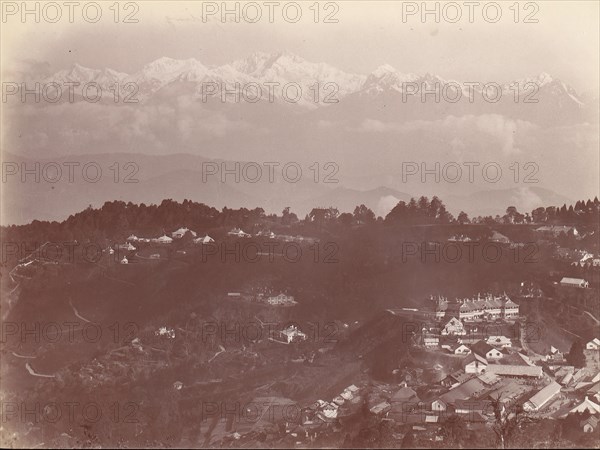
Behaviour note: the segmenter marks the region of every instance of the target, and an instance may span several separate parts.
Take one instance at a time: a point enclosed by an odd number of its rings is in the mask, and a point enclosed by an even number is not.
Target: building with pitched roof
[[[560,384],[553,380],[551,383],[539,391],[534,395],[526,402],[524,403],[523,408],[526,411],[538,411],[544,407],[550,400],[560,392],[561,388]]]
[[[492,359],[499,359],[506,355],[500,350],[490,345],[484,341],[481,340],[470,346],[472,352],[479,355],[487,360]]]
[[[600,349],[600,339],[598,338],[594,338],[594,339],[586,343],[586,349],[589,350],[596,350]]]
[[[463,361],[463,369],[465,373],[470,374],[479,374],[485,371],[488,365],[486,358],[483,357],[475,353],[470,353]]]
[[[586,411],[593,415],[600,414],[600,405],[592,401],[586,396],[584,400],[576,406],[570,410],[566,415],[576,413],[582,413]]]
[[[580,422],[580,425],[584,433],[591,433],[595,431],[598,427],[600,421],[597,417],[593,416],[591,416],[586,419]]]
[[[589,287],[589,282],[583,279],[566,277],[563,277],[560,282],[560,285],[566,287],[587,288]]]
[[[456,299],[450,302],[446,297],[430,298],[434,303],[434,315],[436,319],[440,320],[453,317],[461,321],[480,320],[513,319],[519,317],[519,305],[514,302],[505,294],[501,296],[495,296],[488,294],[483,297],[479,295],[475,298],[469,299]]]
[[[441,330],[441,335],[447,335],[458,336],[465,335],[466,331],[461,321],[455,317],[451,317],[450,319]]]
[[[520,365],[491,364],[487,366],[486,372],[506,377],[525,378],[542,378],[542,367],[538,366]]]
[[[478,378],[474,377],[459,385],[439,397],[441,400],[447,404],[454,404],[458,400],[465,400],[480,394],[486,390],[486,387]]]

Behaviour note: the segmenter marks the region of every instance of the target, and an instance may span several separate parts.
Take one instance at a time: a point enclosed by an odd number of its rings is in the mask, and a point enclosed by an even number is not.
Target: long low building
[[[433,304],[433,312],[436,319],[440,320],[454,317],[462,321],[505,319],[515,319],[519,317],[520,310],[519,305],[514,302],[505,294],[501,296],[495,296],[488,294],[482,297],[466,299],[455,299],[451,301],[444,297],[429,297]]]
[[[530,398],[522,407],[527,411],[538,411],[552,399],[556,395],[560,392],[561,388],[560,384],[553,380],[551,383],[542,389]]]
[[[520,365],[511,365],[495,364],[491,364],[487,366],[486,371],[488,373],[492,373],[499,376],[526,378],[528,377],[539,378],[542,376],[542,367],[538,366]]]
[[[587,280],[577,278],[563,277],[560,282],[561,287],[562,286],[570,287],[583,288],[589,288],[589,282],[585,281]]]

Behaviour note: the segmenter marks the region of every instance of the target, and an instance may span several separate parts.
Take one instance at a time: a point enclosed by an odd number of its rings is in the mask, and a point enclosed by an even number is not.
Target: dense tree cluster
[[[600,202],[596,196],[593,201],[589,199],[586,201],[578,201],[573,205],[568,206],[564,203],[562,207],[555,207],[553,206],[544,208],[540,207],[532,211],[532,220],[536,223],[561,224],[566,223],[578,225],[597,223],[599,218],[600,210]]]
[[[135,204],[121,201],[106,202],[102,207],[95,209],[90,206],[85,210],[71,216],[63,222],[44,222],[35,220],[28,225],[1,227],[3,239],[17,239],[25,241],[40,241],[77,240],[83,242],[90,240],[98,242],[103,239],[122,239],[132,232],[145,236],[158,236],[180,227],[187,227],[201,232],[216,228],[241,228],[248,232],[279,227],[296,227],[289,233],[304,233],[340,230],[346,228],[379,224],[409,226],[436,225],[461,225],[472,224],[494,226],[500,224],[524,224],[533,223],[587,225],[598,223],[600,212],[600,203],[597,199],[577,202],[570,206],[538,208],[529,213],[522,214],[513,206],[509,206],[504,215],[469,218],[465,211],[460,211],[456,220],[440,199],[435,196],[430,200],[424,196],[418,199],[412,198],[408,202],[400,201],[384,218],[376,217],[373,211],[363,204],[356,206],[353,213],[341,212],[335,207],[314,208],[301,221],[287,206],[280,215],[267,213],[260,207],[252,209],[243,208],[235,209],[224,207],[221,211],[201,203],[185,200],[180,203],[171,199],[165,199],[158,205]]]
[[[407,203],[400,201],[390,212],[385,218],[385,222],[389,224],[416,225],[443,224],[448,224],[454,221],[453,216],[447,211],[445,206],[441,200],[435,195],[430,201],[427,197],[423,196],[416,200],[413,198]]]

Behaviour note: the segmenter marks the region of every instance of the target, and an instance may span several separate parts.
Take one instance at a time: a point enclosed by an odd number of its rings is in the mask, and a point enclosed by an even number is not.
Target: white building
[[[587,288],[589,287],[589,283],[583,279],[566,277],[563,277],[560,283],[561,286],[570,287],[583,288]]]
[[[462,344],[461,344],[453,350],[451,351],[456,355],[467,355],[471,353],[471,350],[466,345]]]
[[[174,241],[173,240],[172,238],[165,235],[153,240],[155,242],[161,244],[170,244]]]
[[[592,401],[586,396],[584,400],[579,404],[569,411],[567,415],[574,413],[582,413],[587,410],[591,415],[595,415],[600,413],[600,405],[599,405]]]
[[[471,354],[467,356],[463,362],[463,368],[465,373],[471,374],[476,373],[474,374],[479,374],[485,371],[488,365],[487,360],[481,356],[472,352]]]
[[[122,264],[128,264],[128,259],[126,257],[122,257],[124,258],[119,262]]]
[[[136,247],[134,246],[129,242],[125,244],[121,244],[117,246],[118,248],[119,249],[129,251],[135,251],[136,249]]]
[[[206,244],[211,243],[216,241],[211,237],[207,235],[205,236],[201,236],[193,240],[194,244]]]
[[[187,232],[191,233],[193,237],[196,237],[197,235],[195,232],[185,227],[183,227],[171,233],[171,236],[175,239],[179,239],[183,237]]]
[[[436,319],[440,320],[449,317],[454,317],[462,321],[486,320],[505,319],[513,319],[519,317],[519,305],[515,303],[505,294],[497,297],[489,294],[482,297],[478,295],[477,298],[465,299],[456,299],[450,302],[446,297],[431,298],[435,303],[434,307]]]
[[[506,348],[511,347],[512,345],[512,340],[505,336],[489,336],[487,340],[487,344],[495,347]]]
[[[439,346],[439,337],[435,335],[427,335],[423,336],[423,345],[427,348],[435,348]]]
[[[441,331],[441,335],[465,335],[466,331],[461,321],[455,317],[452,317],[446,324]]]
[[[447,410],[448,406],[446,402],[439,398],[435,400],[434,400],[431,405],[431,410],[434,411],[439,412],[443,412]]]
[[[281,331],[282,336],[287,340],[287,343],[289,343],[306,340],[307,336],[294,325],[290,325],[290,326]]]
[[[596,350],[600,349],[600,340],[599,338],[595,338],[587,343],[586,344],[586,349],[589,350]]]
[[[479,355],[487,360],[492,359],[499,359],[505,356],[501,351],[493,347],[482,340],[477,342],[470,346],[472,352]]]
[[[271,305],[277,306],[282,305],[289,305],[294,304],[296,303],[293,296],[289,296],[285,294],[281,293],[280,294],[276,296],[272,296],[267,298],[267,303]]]
[[[251,237],[251,235],[238,228],[235,228],[228,232],[228,235],[243,238],[247,238]]]

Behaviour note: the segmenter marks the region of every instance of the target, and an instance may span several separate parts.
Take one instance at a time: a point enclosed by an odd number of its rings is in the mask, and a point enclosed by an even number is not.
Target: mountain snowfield
[[[469,96],[481,96],[484,89],[493,100],[497,89],[503,98],[536,100],[541,96],[551,96],[559,107],[582,107],[585,103],[570,86],[546,73],[506,83],[473,80],[465,81],[446,80],[434,74],[403,73],[388,64],[383,64],[367,75],[346,72],[323,62],[315,63],[286,51],[275,53],[256,52],[244,58],[219,66],[208,66],[193,58],[181,60],[166,57],[162,57],[145,65],[141,70],[131,74],[122,73],[109,68],[95,69],[75,64],[69,69],[62,70],[41,81],[47,83],[79,82],[83,85],[87,83],[98,83],[104,92],[113,90],[116,83],[122,89],[125,84],[134,83],[137,87],[136,98],[145,102],[161,90],[172,88],[179,84],[188,84],[188,94],[204,100],[216,98],[223,102],[258,101],[282,101],[308,108],[328,105],[354,94],[370,97],[387,94],[394,92],[420,98],[421,94],[436,90],[441,91],[443,99],[450,98],[453,103],[459,89],[461,101],[469,100]],[[434,94],[427,94],[432,99]]]
[[[546,73],[494,85],[492,80],[449,81],[437,75],[406,72],[384,63],[368,74],[348,73],[324,62],[314,63],[288,52],[271,53],[257,52],[221,66],[210,66],[194,58],[178,59],[164,57],[151,61],[130,75],[107,68],[90,68],[77,64],[48,76],[47,66],[39,62],[23,80],[47,83],[98,83],[102,90],[102,101],[94,102],[76,93],[74,100],[34,101],[34,96],[11,95],[4,107],[3,149],[31,163],[43,156],[53,161],[101,162],[106,183],[19,183],[20,178],[3,186],[13,204],[5,207],[7,223],[25,223],[37,218],[60,218],[93,204],[97,206],[116,198],[140,202],[160,202],[163,198],[192,199],[216,206],[260,206],[277,213],[286,205],[302,215],[316,204],[351,209],[358,200],[383,215],[399,200],[406,200],[411,195],[441,196],[455,215],[462,209],[471,215],[499,213],[495,205],[512,206],[528,211],[535,205],[546,206],[595,195],[598,184],[598,98],[584,97],[564,82]],[[280,168],[292,161],[303,168],[303,183],[203,183],[198,161],[206,160],[230,162],[277,162]],[[110,183],[110,169],[116,161],[138,164],[140,184]],[[333,162],[338,169],[336,184],[322,183],[326,164]],[[464,169],[458,183],[444,177],[445,166],[455,164]],[[500,181],[488,182],[482,168],[488,164],[501,167]],[[405,178],[404,163],[416,163],[420,172]],[[465,164],[475,161],[481,163],[470,182]],[[502,94],[499,102],[483,98],[486,82],[492,86],[487,95]],[[525,184],[532,162],[536,162],[534,184]],[[317,163],[321,170],[320,182],[313,182],[311,169]],[[119,102],[112,99],[116,83],[123,92]],[[298,86],[302,95],[296,102],[285,98],[294,96]],[[436,175],[423,175],[437,166]],[[435,89],[442,89],[441,98],[436,98]],[[239,98],[240,90],[251,98]],[[315,84],[319,95],[315,102]]]

